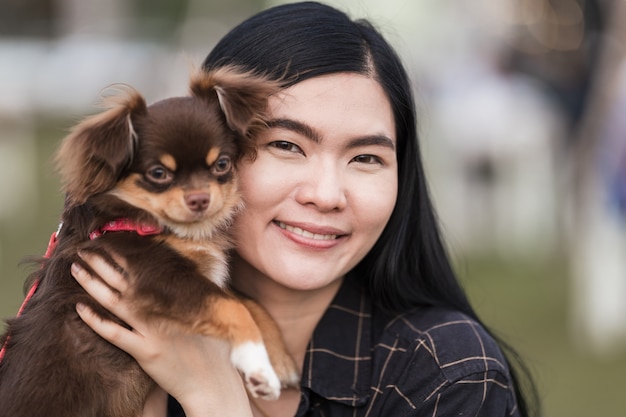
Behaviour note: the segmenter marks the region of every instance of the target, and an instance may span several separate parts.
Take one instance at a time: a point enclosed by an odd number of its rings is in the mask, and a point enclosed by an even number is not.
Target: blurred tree
[[[575,340],[583,348],[599,354],[608,354],[626,349],[626,234],[625,213],[619,205],[619,199],[625,194],[624,157],[626,150],[626,129],[623,122],[626,99],[626,53],[623,42],[626,37],[626,3],[622,0],[605,0],[608,19],[604,43],[598,53],[598,67],[591,86],[589,103],[582,118],[575,150],[573,211],[574,217],[570,253],[572,280],[572,324]]]
[[[134,36],[161,39],[166,39],[170,38],[180,25],[185,16],[190,0],[184,0],[172,1],[170,0],[134,0],[130,9],[136,24],[130,26],[130,36]],[[214,3],[212,1],[207,3]]]
[[[234,17],[246,16],[262,9],[267,3],[263,0],[181,0],[177,1],[165,0],[133,0],[131,8],[136,25],[130,29],[130,36],[146,37],[159,40],[165,40],[172,39],[180,26],[190,17],[197,19],[210,19],[229,20]]]
[[[589,96],[591,84],[598,64],[601,38],[606,25],[604,0],[524,0],[518,4],[519,19],[514,47],[510,52],[508,66],[512,69],[532,76],[541,82],[554,100],[562,109],[570,122],[569,143],[573,142],[577,137],[574,132],[583,116]]]
[[[55,4],[54,0],[2,0],[0,3],[0,37],[49,37],[53,35],[55,28],[54,22]]]

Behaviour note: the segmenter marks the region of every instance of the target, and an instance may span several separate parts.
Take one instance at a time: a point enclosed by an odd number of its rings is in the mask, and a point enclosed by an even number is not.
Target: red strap
[[[121,218],[109,222],[90,233],[89,238],[92,240],[102,236],[107,232],[126,231],[136,232],[137,234],[142,236],[159,234],[163,230],[159,227],[148,224],[135,223],[126,218]]]
[[[162,228],[147,224],[137,224],[126,218],[121,218],[107,223],[103,226],[95,230],[88,236],[92,240],[102,236],[107,232],[126,231],[135,232],[142,236],[158,234],[162,232]],[[17,318],[21,315],[27,304],[33,296],[40,284],[40,280],[36,280],[29,290],[17,314]],[[57,237],[61,227],[59,225],[59,229],[52,234],[49,241],[44,257],[50,258],[57,244]],[[5,354],[9,337],[7,337],[0,351],[0,363]]]
[[[46,251],[44,255],[45,258],[50,258],[52,254],[52,253],[56,247],[57,243],[57,237],[61,227],[59,227],[59,229],[53,233],[52,234],[49,240],[48,245]]]
[[[25,307],[28,302],[32,297],[36,291],[40,283],[39,279],[34,281],[18,311],[17,316],[19,317],[22,313]],[[57,244],[57,240],[58,230],[51,235],[44,257],[49,259]],[[2,356],[0,355],[0,361]]]
[[[19,317],[21,315],[27,304],[33,296],[37,289],[40,283],[40,279],[36,279],[33,283],[21,305],[19,309],[16,317]],[[56,246],[57,242],[57,236],[60,229],[56,231],[51,235],[44,257],[49,258],[54,250]],[[3,345],[0,351],[0,363],[5,355],[7,346],[10,336],[7,336]]]

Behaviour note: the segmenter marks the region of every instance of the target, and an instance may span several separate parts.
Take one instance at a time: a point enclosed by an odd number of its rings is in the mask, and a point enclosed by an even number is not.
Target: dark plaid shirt
[[[498,346],[479,324],[460,313],[437,308],[418,308],[405,314],[394,316],[387,315],[378,310],[364,291],[354,282],[346,280],[316,328],[305,359],[302,381],[302,395],[297,417],[415,416],[426,417],[461,416],[482,416],[486,417],[519,416],[507,364]],[[170,416],[182,415],[171,412]]]

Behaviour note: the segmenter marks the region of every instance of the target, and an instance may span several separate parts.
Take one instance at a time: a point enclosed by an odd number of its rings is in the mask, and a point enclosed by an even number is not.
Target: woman
[[[165,335],[134,317],[122,299],[76,266],[72,274],[90,294],[132,327],[132,331],[100,319],[83,306],[78,306],[79,314],[95,331],[133,356],[164,390],[154,394],[146,407],[146,415],[165,415],[166,392],[171,395],[168,415],[204,416],[208,415],[337,416],[442,416],[446,415],[523,416],[531,414],[518,380],[496,341],[480,322],[458,283],[442,243],[427,188],[418,146],[414,103],[408,78],[396,53],[374,28],[364,21],[352,22],[344,13],[317,3],[295,3],[266,10],[240,24],[221,40],[203,63],[207,69],[233,63],[290,81],[283,91],[270,99],[271,128],[257,139],[256,158],[245,158],[239,169],[246,208],[233,224],[236,247],[232,259],[232,286],[263,304],[278,322],[290,351],[303,370],[300,390],[287,389],[276,402],[248,401],[239,377],[227,361],[227,347],[218,341],[197,336]],[[126,285],[122,275],[95,256],[85,259],[108,284],[123,294]]]

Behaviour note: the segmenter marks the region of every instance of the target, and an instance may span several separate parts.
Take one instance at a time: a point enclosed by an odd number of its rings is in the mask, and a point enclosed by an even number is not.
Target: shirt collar
[[[370,299],[365,290],[353,279],[345,278],[338,292],[319,322],[308,346],[304,363],[302,386],[329,400],[353,406],[365,405],[369,397],[371,373],[371,346],[372,342],[371,327],[372,315]]]

